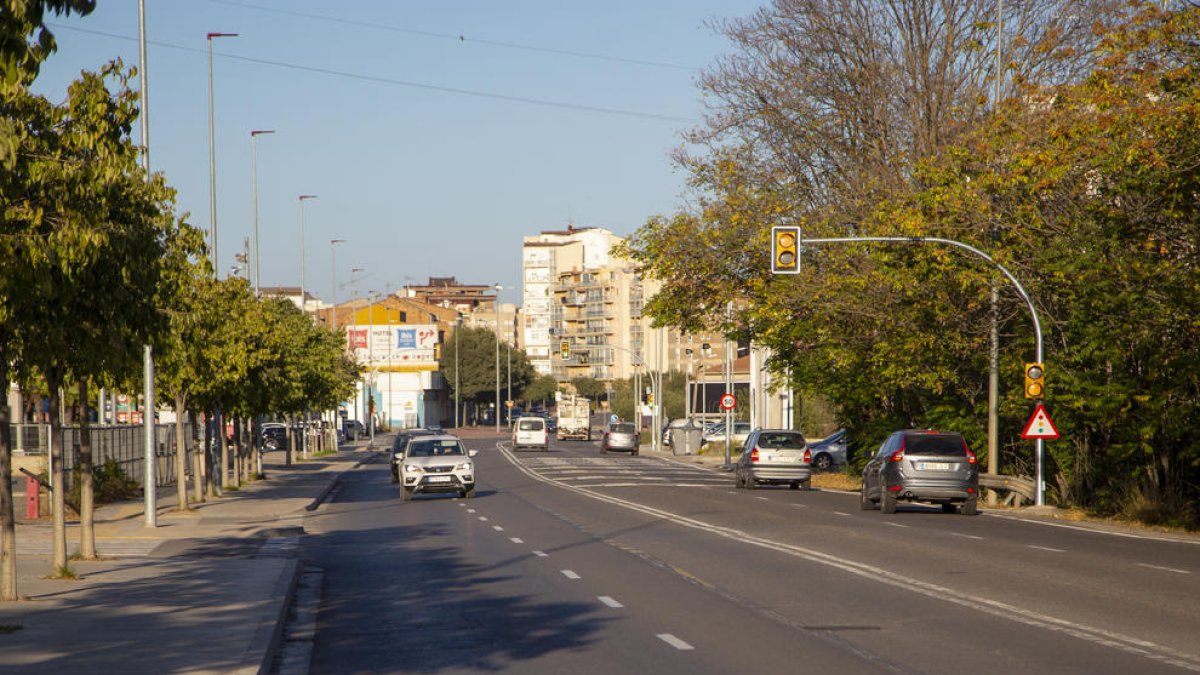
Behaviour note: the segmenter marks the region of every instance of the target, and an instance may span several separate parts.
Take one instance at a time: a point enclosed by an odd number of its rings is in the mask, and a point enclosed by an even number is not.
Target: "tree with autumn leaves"
[[[1046,57],[1037,68],[1006,60],[1005,97],[985,110],[961,102],[986,99],[992,83],[985,74],[963,81],[937,71],[913,78],[920,68],[937,69],[939,62],[898,56],[893,69],[856,70],[844,99],[827,98],[825,106],[807,106],[821,64],[848,67],[836,54],[877,54],[879,49],[854,49],[890,33],[824,30],[810,10],[819,0],[777,1],[757,16],[726,27],[744,50],[704,80],[720,100],[708,124],[692,136],[700,147],[679,156],[692,175],[696,207],[651,220],[629,240],[625,252],[665,284],[646,309],[660,322],[691,330],[715,327],[772,349],[771,367],[799,389],[829,398],[862,454],[871,452],[891,429],[914,426],[963,430],[974,447],[985,443],[991,267],[954,249],[925,245],[876,243],[807,248],[798,277],[772,277],[768,270],[769,227],[797,223],[808,238],[858,235],[946,237],[986,251],[1023,281],[1042,317],[1048,374],[1046,402],[1063,437],[1047,444],[1050,502],[1194,527],[1200,522],[1200,444],[1191,430],[1200,402],[1200,219],[1198,215],[1200,136],[1200,9],[1186,5],[1172,11],[1147,2],[1092,4],[1086,34],[1067,40],[1052,11],[1026,26],[1015,48]],[[1002,473],[1031,474],[1032,444],[1018,438],[1031,407],[1021,394],[1022,363],[1033,359],[1033,330],[1025,305],[1009,286],[1000,292]],[[920,101],[942,116],[937,137],[920,131],[927,118],[882,101]],[[804,43],[811,52],[789,61],[790,39],[802,33],[823,38]],[[964,82],[954,93],[920,89],[923,82]],[[729,299],[739,308],[731,324],[716,311]],[[864,111],[875,111],[886,123],[862,126]],[[958,48],[970,56],[979,42],[966,40]],[[771,30],[791,20],[793,31]],[[971,61],[942,61],[951,69]],[[936,35],[945,24],[926,23]]]

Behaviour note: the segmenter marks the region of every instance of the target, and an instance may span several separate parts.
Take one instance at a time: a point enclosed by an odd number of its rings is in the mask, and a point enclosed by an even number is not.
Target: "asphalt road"
[[[473,440],[480,483],[475,500],[433,495],[401,504],[384,458],[347,475],[330,501],[307,520],[301,557],[326,571],[312,659],[312,672],[333,672],[712,673],[746,672],[1053,673],[1200,672],[1200,549],[1195,540],[1146,538],[1006,518],[989,513],[976,517],[943,514],[936,508],[908,507],[891,516],[860,510],[857,495],[782,489],[734,490],[729,475],[650,456],[600,455],[596,443],[556,442],[547,454]]]

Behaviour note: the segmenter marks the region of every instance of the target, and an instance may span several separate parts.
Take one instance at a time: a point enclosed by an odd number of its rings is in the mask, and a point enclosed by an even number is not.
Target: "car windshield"
[[[622,423],[613,425],[612,424],[611,431],[613,433],[631,434],[637,432],[633,423]]]
[[[409,450],[406,454],[410,457],[458,456],[467,455],[462,446],[457,440],[449,439],[443,439],[441,440],[425,440],[412,442],[409,446]]]
[[[540,419],[524,419],[519,422],[519,430],[524,431],[541,431],[544,427],[544,421]]]
[[[917,455],[966,456],[963,438],[957,434],[913,434],[905,437],[904,454]]]

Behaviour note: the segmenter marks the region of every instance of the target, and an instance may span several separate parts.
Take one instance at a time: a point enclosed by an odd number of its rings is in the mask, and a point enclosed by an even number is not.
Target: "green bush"
[[[102,464],[94,466],[92,470],[94,491],[94,502],[96,505],[138,498],[142,493],[142,487],[136,481],[129,477],[116,460],[110,458]],[[76,465],[67,501],[73,505],[80,504],[81,468]]]

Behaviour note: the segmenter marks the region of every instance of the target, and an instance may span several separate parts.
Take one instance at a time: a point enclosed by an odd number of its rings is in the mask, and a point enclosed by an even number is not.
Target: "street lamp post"
[[[300,238],[299,242],[300,252],[300,306],[303,312],[307,310],[306,295],[305,272],[305,213],[304,204],[306,200],[312,199],[316,199],[318,195],[303,194],[298,196],[300,217],[299,223],[300,227]]]
[[[497,434],[500,434],[500,408],[499,404],[500,388],[499,354],[500,334],[500,300],[499,293],[504,287],[496,283],[493,287],[496,291],[495,302],[496,331],[495,352],[495,429]]]
[[[273,134],[274,130],[252,130],[250,134],[252,142],[252,178],[253,200],[253,235],[254,239],[253,264],[253,280],[255,295],[258,296],[260,291],[260,270],[258,212],[257,167],[257,136],[267,134]]]
[[[455,345],[455,381],[454,385],[455,405],[455,425],[456,431],[460,426],[460,398],[459,375],[459,343],[461,336],[461,332],[462,315],[458,314],[456,318],[456,326],[454,335]]]
[[[336,330],[338,326],[337,315],[337,299],[336,295],[337,291],[336,274],[336,245],[347,241],[343,239],[334,239],[330,241],[331,251],[331,291],[332,327]]]
[[[217,228],[215,174],[215,147],[214,124],[212,48],[212,42],[214,38],[239,36],[235,33],[210,32],[206,34],[208,67],[208,111],[209,133],[210,185],[210,234],[211,258],[215,277],[218,273]]]

